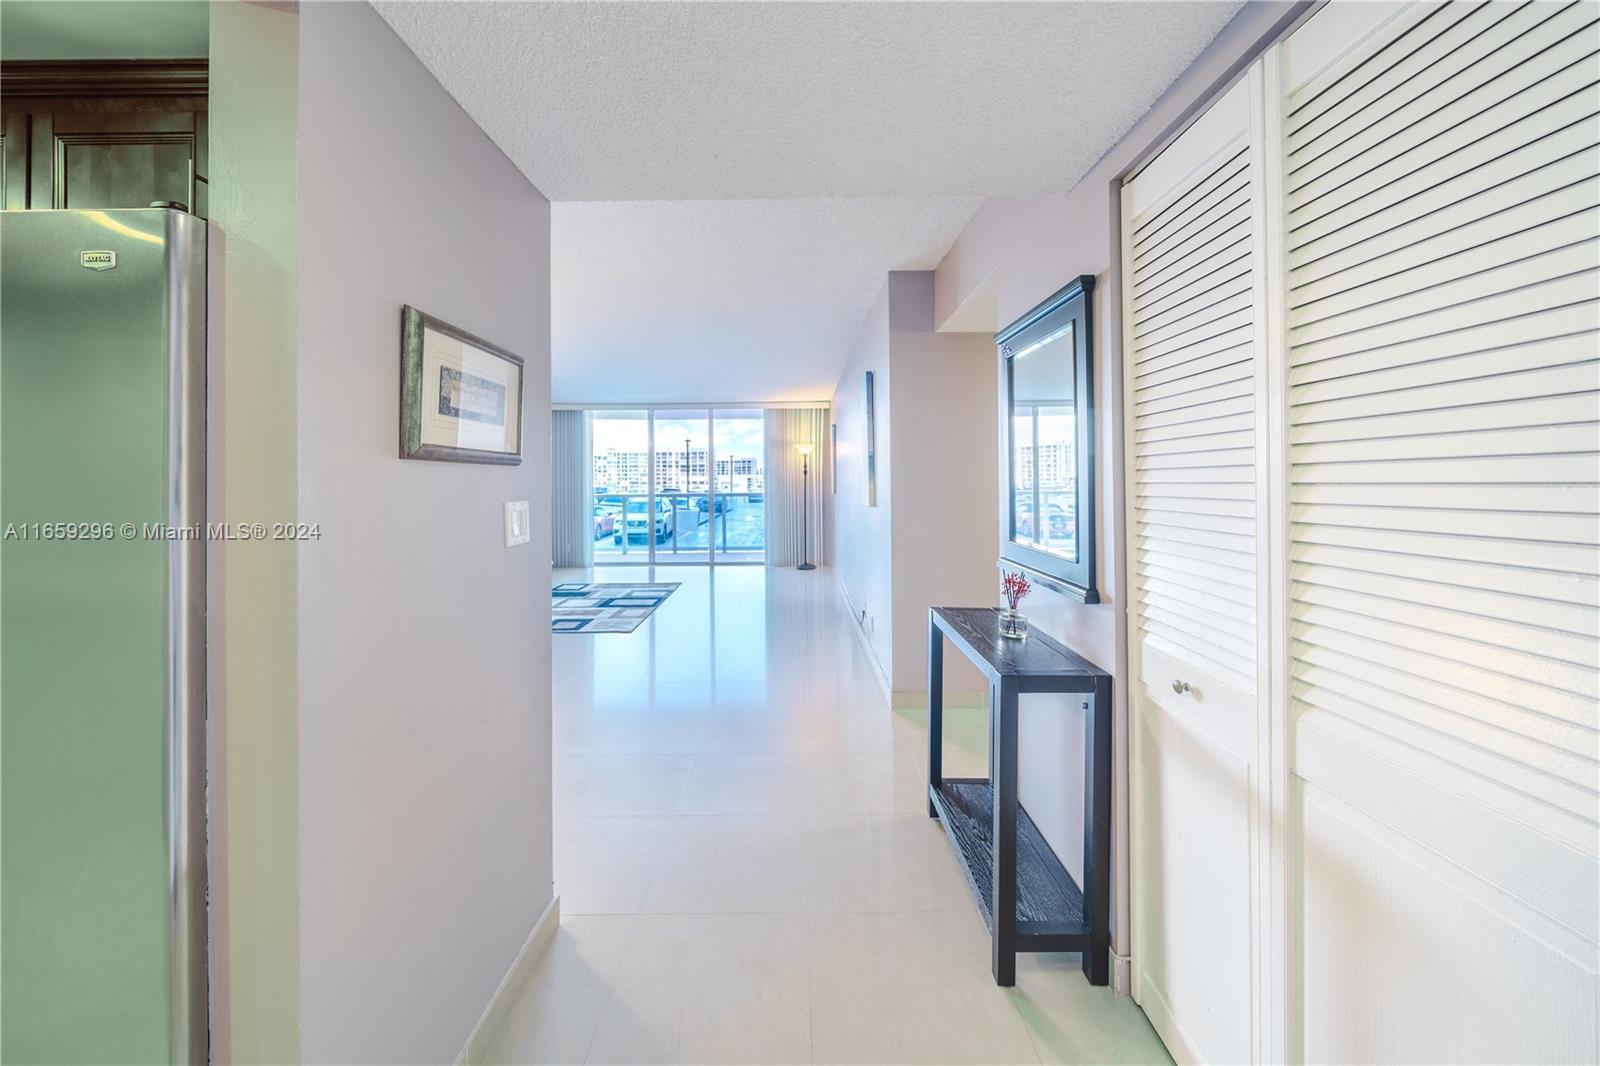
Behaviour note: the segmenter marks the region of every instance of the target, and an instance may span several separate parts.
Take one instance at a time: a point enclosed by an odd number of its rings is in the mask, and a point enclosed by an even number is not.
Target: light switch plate
[[[530,514],[529,501],[525,500],[504,502],[504,526],[505,546],[510,547],[528,543],[530,539]]]

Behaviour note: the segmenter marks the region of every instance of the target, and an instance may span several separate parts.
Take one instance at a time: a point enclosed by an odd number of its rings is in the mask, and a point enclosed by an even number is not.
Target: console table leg
[[[928,787],[930,795],[928,802],[928,816],[935,819],[938,815],[930,794],[942,784],[942,685],[944,640],[942,632],[930,617],[928,653]]]
[[[1112,816],[1112,698],[1109,678],[1098,678],[1086,719],[1086,750],[1084,850],[1085,892],[1089,923],[1089,945],[1082,958],[1083,972],[1091,985],[1103,986],[1109,983],[1111,826]]]
[[[997,986],[1015,985],[1017,877],[1018,769],[1018,695],[1014,684],[1002,681],[991,709],[991,780],[994,791],[993,860],[993,898],[992,969]]]

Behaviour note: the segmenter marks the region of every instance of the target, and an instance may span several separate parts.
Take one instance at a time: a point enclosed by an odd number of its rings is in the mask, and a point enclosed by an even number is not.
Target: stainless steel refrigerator
[[[0,681],[0,918],[3,922],[0,1058],[8,1062],[205,1062],[206,1046],[204,782],[205,368],[206,222],[181,210],[0,211]]]

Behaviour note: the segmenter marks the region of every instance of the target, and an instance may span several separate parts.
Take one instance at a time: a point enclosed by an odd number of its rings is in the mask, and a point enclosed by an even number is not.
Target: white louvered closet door
[[[1600,516],[1600,302],[1600,4],[1329,5],[1267,57],[1280,65],[1288,495],[1286,620],[1294,873],[1300,898],[1289,1057],[1318,1061],[1596,1061],[1600,876],[1597,872],[1597,568]]]
[[[1242,81],[1123,186],[1123,308],[1128,480],[1127,544],[1133,579],[1130,643],[1135,678],[1131,693],[1134,995],[1178,1058],[1241,1063],[1253,1057],[1251,948],[1255,918],[1258,666],[1260,378],[1260,158],[1249,134],[1258,79]]]

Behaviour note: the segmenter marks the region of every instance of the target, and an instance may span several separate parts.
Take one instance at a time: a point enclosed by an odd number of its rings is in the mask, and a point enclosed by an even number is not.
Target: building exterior
[[[643,494],[649,491],[647,452],[597,448],[593,458],[593,482],[595,491],[617,494]],[[654,458],[655,483],[657,491],[702,493],[708,491],[708,458],[705,448],[690,448],[687,453],[683,450],[657,449]],[[716,459],[714,464],[718,491],[742,493],[763,491],[764,479],[761,459],[729,456]]]
[[[1070,487],[1074,481],[1074,464],[1073,445],[1069,442],[1041,443],[1037,449],[1028,445],[1020,445],[1016,452],[1016,478],[1019,485],[1033,485],[1034,473],[1037,468],[1040,486],[1048,488]]]

